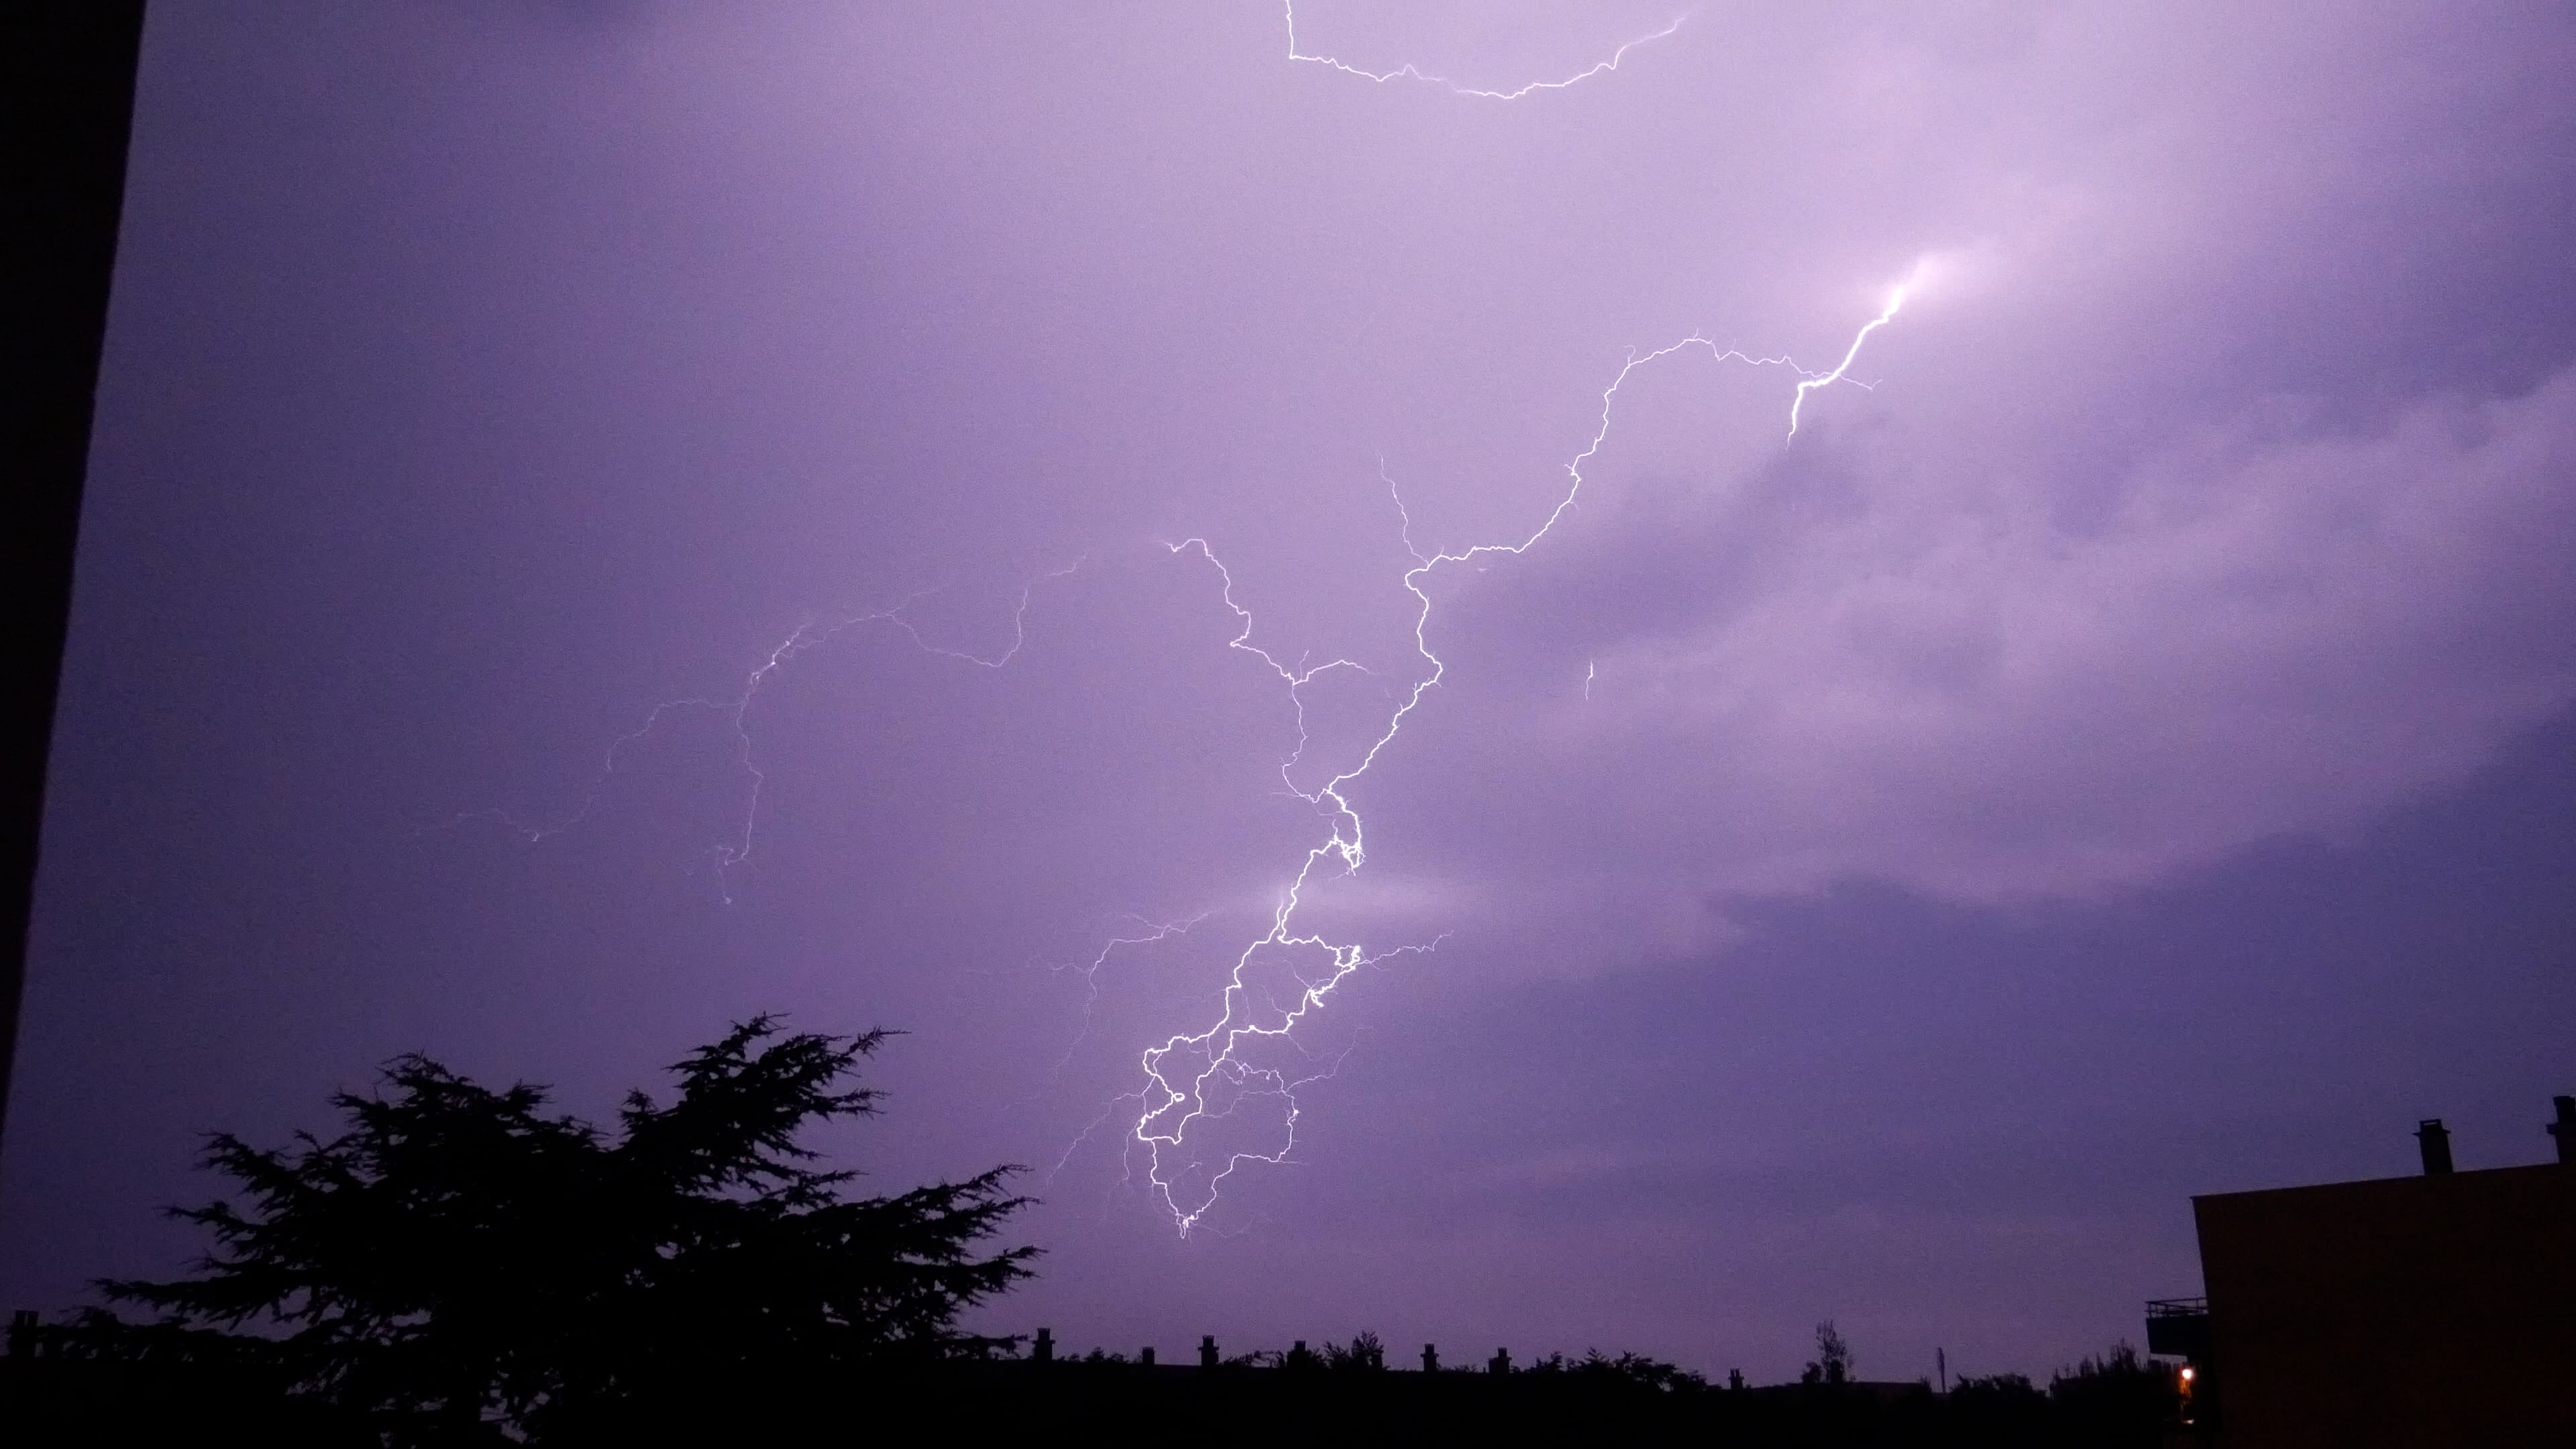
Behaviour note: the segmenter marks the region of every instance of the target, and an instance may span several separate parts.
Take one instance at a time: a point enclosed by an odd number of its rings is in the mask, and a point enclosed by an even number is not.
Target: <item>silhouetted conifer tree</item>
[[[783,1035],[766,1016],[741,1025],[674,1066],[679,1091],[666,1106],[637,1091],[624,1102],[613,1138],[578,1118],[546,1114],[542,1088],[487,1089],[418,1054],[393,1061],[374,1095],[336,1094],[348,1131],[263,1150],[225,1133],[211,1138],[206,1164],[236,1181],[240,1198],[172,1212],[211,1231],[216,1247],[189,1279],[103,1282],[110,1298],[159,1310],[160,1323],[128,1324],[95,1312],[79,1334],[93,1353],[220,1352],[255,1360],[300,1396],[329,1402],[387,1442],[451,1442],[511,1430],[534,1438],[578,1437],[799,1411],[821,1389],[892,1364],[988,1354],[1000,1343],[957,1331],[959,1313],[1025,1276],[1034,1248],[976,1251],[1025,1200],[1004,1193],[1008,1167],[887,1197],[845,1197],[853,1171],[819,1169],[798,1136],[809,1124],[877,1111],[877,1093],[850,1080],[886,1036]]]

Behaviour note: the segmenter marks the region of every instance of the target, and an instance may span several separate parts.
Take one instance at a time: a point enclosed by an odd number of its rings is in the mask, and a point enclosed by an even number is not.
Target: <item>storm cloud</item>
[[[886,1176],[1033,1163],[1047,1275],[1005,1312],[1049,1315],[1067,1342],[1348,1333],[1637,1348],[1708,1369],[1788,1370],[1813,1319],[1837,1312],[1876,1378],[1924,1358],[2039,1370],[2133,1330],[2134,1299],[2189,1288],[2188,1192],[2374,1169],[2383,1118],[2540,1101],[2576,1008],[2553,937],[2576,611],[2573,23],[2554,6],[1705,6],[1582,84],[1503,101],[1292,61],[1279,6],[340,6],[282,3],[153,11],[57,755],[6,1202],[10,1291],[47,1303],[184,1251],[156,1222],[205,1127],[274,1135],[394,1050],[552,1082],[590,1111],[732,1015],[911,1030],[884,1062],[893,1110],[845,1145]],[[1218,1232],[1178,1240],[1119,1145],[1140,1051],[1208,1013],[1326,821],[1291,792],[1355,760],[1422,677],[1409,554],[1529,540],[1583,457],[1581,495],[1532,546],[1422,573],[1441,680],[1349,793],[1369,830],[1365,869],[1318,885],[1306,920],[1375,949],[1439,943],[1363,972],[1314,1023],[1295,1161],[1240,1174]],[[1496,90],[1576,73],[1676,18],[1650,5],[1311,4],[1297,9],[1301,50]],[[1909,276],[1906,304],[1786,432],[1797,373],[1712,349],[1829,368]],[[1277,661],[1355,660],[1296,708],[1191,539]]]

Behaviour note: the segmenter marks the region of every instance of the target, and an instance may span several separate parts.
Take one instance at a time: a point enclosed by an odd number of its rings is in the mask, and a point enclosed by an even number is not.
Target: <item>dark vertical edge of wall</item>
[[[0,341],[10,364],[0,388],[0,461],[0,638],[6,638],[0,701],[0,929],[0,1133],[5,1131],[27,961],[27,934],[39,853],[45,782],[67,624],[95,391],[120,219],[145,0],[15,0],[0,10],[0,213],[6,255],[17,258],[0,272]]]

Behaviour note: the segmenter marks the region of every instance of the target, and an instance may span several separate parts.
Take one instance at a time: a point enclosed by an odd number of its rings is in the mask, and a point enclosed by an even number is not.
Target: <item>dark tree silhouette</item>
[[[1335,1370],[1377,1372],[1385,1369],[1383,1341],[1372,1331],[1363,1330],[1346,1346],[1330,1342],[1325,1344],[1322,1354],[1324,1365]]]
[[[582,1437],[717,1416],[737,1425],[884,1366],[988,1354],[1003,1344],[957,1331],[960,1312],[1027,1275],[1032,1248],[977,1252],[1025,1200],[1003,1190],[1011,1167],[886,1197],[845,1197],[853,1171],[820,1169],[798,1135],[810,1124],[876,1112],[879,1094],[850,1080],[886,1036],[784,1035],[762,1016],[676,1064],[677,1094],[666,1106],[637,1091],[623,1105],[614,1137],[575,1117],[546,1114],[546,1091],[524,1084],[494,1092],[418,1054],[392,1061],[374,1095],[336,1094],[349,1130],[327,1142],[308,1133],[276,1151],[216,1134],[206,1164],[238,1182],[241,1200],[172,1211],[212,1232],[216,1247],[190,1279],[101,1283],[110,1298],[160,1311],[153,1325],[93,1314],[80,1336],[100,1354],[215,1350],[259,1361],[297,1395],[329,1403],[394,1443],[479,1436]]]
[[[1852,1379],[1853,1359],[1848,1345],[1830,1319],[1818,1324],[1816,1331],[1818,1358],[1808,1363],[1802,1373],[1801,1382],[1810,1385],[1841,1385]]]

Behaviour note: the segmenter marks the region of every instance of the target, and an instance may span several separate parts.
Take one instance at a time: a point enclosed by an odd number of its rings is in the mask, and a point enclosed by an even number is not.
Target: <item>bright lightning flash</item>
[[[1304,690],[1336,670],[1371,671],[1348,657],[1294,668],[1254,641],[1254,617],[1235,597],[1233,576],[1204,538],[1165,544],[1171,555],[1194,554],[1217,573],[1220,599],[1240,624],[1228,647],[1255,657],[1284,683],[1298,724],[1298,744],[1279,766],[1285,788],[1323,815],[1327,834],[1305,856],[1271,913],[1268,929],[1236,956],[1217,1021],[1200,1032],[1175,1034],[1140,1055],[1144,1085],[1116,1100],[1140,1103],[1127,1150],[1144,1149],[1147,1182],[1184,1236],[1202,1223],[1225,1179],[1246,1162],[1281,1163],[1295,1150],[1298,1087],[1331,1074],[1333,1064],[1314,1065],[1292,1035],[1355,971],[1392,958],[1435,950],[1442,940],[1377,950],[1303,929],[1296,922],[1311,886],[1359,871],[1366,859],[1364,827],[1351,794],[1448,669],[1427,640],[1433,604],[1424,581],[1444,565],[1470,564],[1490,555],[1519,556],[1537,545],[1578,502],[1588,465],[1608,439],[1619,392],[1636,370],[1682,353],[1705,352],[1712,362],[1783,368],[1799,376],[1790,406],[1790,436],[1807,393],[1843,380],[1868,335],[1893,319],[1906,294],[1900,286],[1879,315],[1862,326],[1832,373],[1813,373],[1784,356],[1749,355],[1696,333],[1651,352],[1631,352],[1602,393],[1595,433],[1564,467],[1567,489],[1536,527],[1520,540],[1426,553],[1414,542],[1411,517],[1393,480],[1382,469],[1410,563],[1401,582],[1417,603],[1412,642],[1423,669],[1356,763],[1311,789],[1299,789],[1292,777],[1310,745]],[[580,806],[566,819],[540,827],[497,816],[532,842],[568,829],[589,813],[625,751],[677,710],[712,711],[726,722],[751,788],[736,837],[714,845],[718,878],[750,858],[764,774],[755,762],[747,717],[767,681],[793,659],[851,629],[883,623],[924,652],[990,670],[1008,667],[1027,643],[1026,619],[1036,587],[1080,569],[1080,561],[1032,579],[1020,590],[1009,647],[989,656],[932,644],[905,615],[919,593],[894,606],[800,627],[767,652],[734,697],[677,699],[655,707],[638,728],[612,741],[598,777]],[[1266,1100],[1284,1129],[1276,1148],[1208,1148],[1206,1138],[1226,1130],[1226,1120]],[[1086,1033],[1099,976],[1116,950],[1181,936],[1205,916],[1144,923],[1141,935],[1111,937],[1082,970],[1090,989],[1083,1017]],[[1253,975],[1257,959],[1283,958],[1295,989],[1285,1001]],[[1109,1113],[1068,1145],[1067,1158]],[[1586,699],[1598,668],[1587,660]]]
[[[1410,516],[1392,479],[1386,478],[1397,512],[1400,538],[1413,562],[1401,579],[1418,604],[1412,640],[1425,669],[1356,764],[1310,791],[1297,788],[1290,774],[1308,746],[1303,688],[1329,671],[1364,667],[1345,658],[1310,668],[1292,668],[1253,641],[1254,617],[1234,598],[1232,575],[1202,537],[1165,545],[1175,554],[1194,552],[1217,572],[1224,602],[1241,624],[1228,646],[1256,657],[1285,683],[1300,726],[1297,746],[1280,768],[1288,789],[1326,817],[1327,837],[1309,850],[1273,911],[1268,930],[1238,954],[1222,996],[1221,1016],[1202,1032],[1176,1034],[1141,1053],[1144,1086],[1130,1147],[1144,1149],[1147,1181],[1185,1237],[1214,1205],[1224,1179],[1246,1162],[1283,1163],[1296,1146],[1297,1088],[1332,1073],[1330,1066],[1309,1072],[1292,1034],[1357,970],[1397,955],[1435,949],[1440,942],[1376,951],[1299,929],[1295,920],[1321,870],[1330,878],[1357,873],[1366,860],[1363,824],[1349,795],[1447,669],[1426,639],[1433,603],[1423,581],[1444,564],[1469,563],[1487,555],[1520,555],[1537,545],[1575,504],[1585,480],[1583,470],[1609,436],[1617,394],[1636,369],[1679,353],[1704,350],[1714,362],[1784,367],[1799,374],[1788,424],[1794,439],[1800,406],[1810,391],[1842,380],[1869,334],[1893,319],[1905,293],[1899,286],[1881,314],[1860,328],[1835,371],[1814,374],[1783,356],[1755,357],[1695,334],[1650,353],[1632,353],[1602,394],[1596,432],[1564,469],[1569,486],[1540,524],[1518,543],[1478,544],[1456,552],[1423,553],[1412,537]],[[1256,1102],[1276,1113],[1285,1131],[1276,1149],[1206,1148],[1190,1134],[1215,1135]],[[1297,989],[1286,1003],[1253,979],[1256,957],[1286,957]],[[1585,689],[1587,699],[1596,669],[1588,662]]]
[[[1840,362],[1830,373],[1810,376],[1798,383],[1790,412],[1788,438],[1793,442],[1797,433],[1801,408],[1809,392],[1838,381],[1847,380],[1847,374],[1870,334],[1894,319],[1909,294],[1922,283],[1929,266],[1928,260],[1918,263],[1908,279],[1891,290],[1884,308],[1878,316],[1860,328]],[[1870,385],[1854,382],[1868,391]]]

